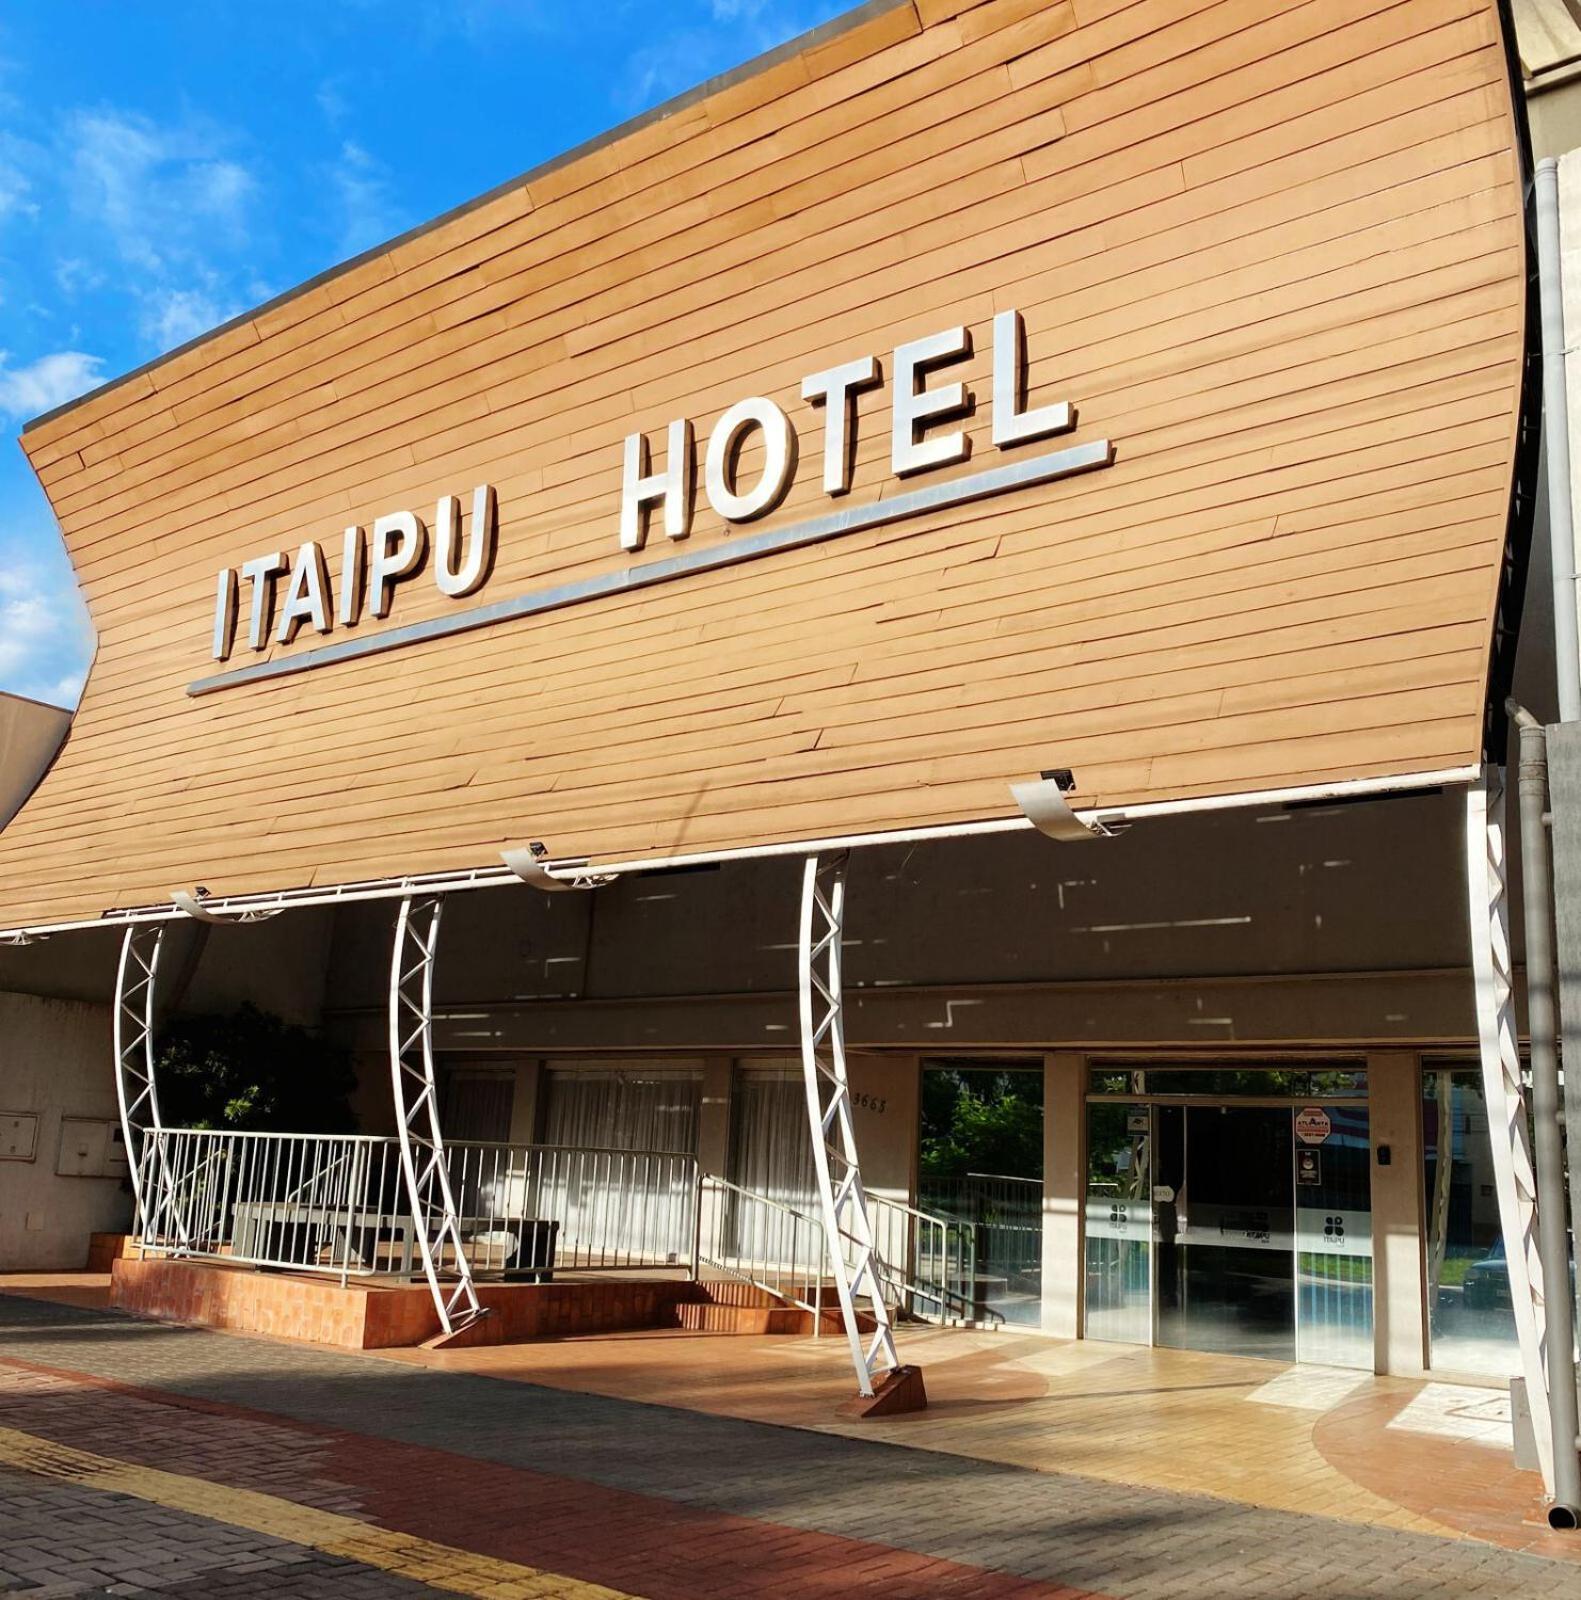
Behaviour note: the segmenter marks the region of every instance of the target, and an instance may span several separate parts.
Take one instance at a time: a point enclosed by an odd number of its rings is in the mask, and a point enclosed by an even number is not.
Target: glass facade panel
[[[1366,1099],[1368,1089],[1366,1069],[1358,1067],[1315,1067],[1300,1065],[1255,1063],[1246,1065],[1115,1067],[1094,1067],[1089,1074],[1089,1092],[1096,1095],[1176,1097],[1291,1099],[1298,1100]]]
[[[1479,1069],[1447,1065],[1426,1069],[1423,1084],[1423,1173],[1426,1220],[1426,1272],[1430,1335],[1430,1365],[1436,1369],[1500,1377],[1518,1374],[1519,1355],[1494,1182],[1488,1120]]]
[[[923,1211],[974,1224],[977,1281],[972,1298],[978,1307],[1009,1322],[1036,1327],[1041,1321],[1044,1083],[1043,1063],[965,1060],[928,1060],[923,1062],[919,1205]]]
[[[1291,1128],[1291,1113],[1285,1108],[1169,1105],[1155,1107],[1154,1187],[1158,1343],[1163,1346],[1290,1360],[1295,1357],[1295,1328]]]
[[[1368,1108],[1351,1104],[1317,1107],[1327,1117],[1330,1130],[1318,1144],[1296,1142],[1297,1356],[1301,1362],[1370,1369],[1373,1364],[1373,1267],[1370,1174],[1371,1151]]]
[[[1085,1337],[1140,1344],[1152,1343],[1151,1242],[1152,1234],[1150,1129],[1152,1113],[1147,1105],[1094,1102],[1087,1107],[1088,1166],[1084,1197],[1085,1271]]]
[[[1106,1069],[1089,1077],[1090,1086],[1128,1084],[1132,1096],[1089,1099],[1084,1207],[1085,1333],[1094,1338],[1369,1369],[1374,1364],[1370,1129],[1364,1069],[1251,1067]],[[1308,1093],[1315,1087],[1338,1088],[1338,1097]],[[1144,1086],[1156,1100],[1136,1097]]]

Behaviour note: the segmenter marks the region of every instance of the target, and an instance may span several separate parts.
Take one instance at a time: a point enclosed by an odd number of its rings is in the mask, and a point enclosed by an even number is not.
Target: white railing
[[[874,1239],[886,1285],[886,1297],[910,1314],[925,1320],[949,1322],[999,1321],[999,1315],[975,1304],[977,1272],[975,1226],[969,1222],[931,1214],[911,1205],[868,1192],[867,1197]]]
[[[446,1141],[446,1155],[453,1194],[469,1259],[477,1273],[527,1271],[534,1225],[551,1224],[557,1235],[553,1261],[561,1268],[631,1269],[692,1266],[699,1166],[694,1155],[673,1152]]]
[[[809,1311],[817,1311],[827,1274],[826,1238],[822,1221],[785,1203],[708,1174],[700,1180],[696,1258],[701,1266],[749,1283]]]
[[[537,1279],[556,1269],[709,1269],[749,1282],[811,1311],[829,1277],[822,1221],[811,1212],[700,1172],[696,1158],[687,1153],[449,1141],[446,1158],[462,1244],[475,1274]],[[418,1250],[396,1139],[390,1137],[167,1129],[149,1131],[143,1150],[143,1193],[149,1198],[139,1246],[145,1254],[182,1256],[338,1276],[411,1275]],[[976,1270],[973,1225],[870,1194],[869,1207],[886,1303],[928,1320],[970,1320]],[[438,1237],[440,1218],[424,1218],[430,1241]]]
[[[409,1272],[414,1241],[410,1215],[400,1184],[399,1150],[394,1140],[362,1135],[301,1135],[211,1130],[152,1129],[144,1140],[142,1192],[148,1200],[139,1241],[144,1253],[214,1258],[259,1266],[328,1272],[342,1277],[392,1271]]]
[[[401,1170],[398,1140],[389,1137],[166,1129],[149,1131],[142,1154],[148,1212],[142,1220],[141,1247],[146,1254],[187,1256],[340,1276],[412,1273],[417,1240]],[[538,1278],[554,1268],[691,1267],[694,1260],[698,1173],[695,1157],[677,1153],[453,1142],[445,1150],[463,1248],[475,1273]],[[430,1242],[438,1237],[441,1217],[423,1218]]]

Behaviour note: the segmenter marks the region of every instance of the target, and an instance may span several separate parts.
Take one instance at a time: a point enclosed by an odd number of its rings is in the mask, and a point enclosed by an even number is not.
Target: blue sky
[[[846,9],[844,0],[307,0],[7,0],[0,17],[0,691],[74,705],[92,652],[92,633],[46,500],[15,442],[24,421],[185,341],[218,323]]]

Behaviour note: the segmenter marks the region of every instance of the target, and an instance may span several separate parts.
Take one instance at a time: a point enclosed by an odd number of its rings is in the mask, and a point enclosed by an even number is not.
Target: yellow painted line
[[[370,1525],[348,1516],[297,1504],[278,1497],[85,1452],[9,1428],[0,1428],[0,1463],[29,1473],[116,1493],[280,1539],[479,1600],[641,1600],[622,1591]]]

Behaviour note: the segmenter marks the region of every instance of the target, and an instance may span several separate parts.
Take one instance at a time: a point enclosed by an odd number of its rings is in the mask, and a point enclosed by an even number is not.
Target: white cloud
[[[625,64],[624,79],[615,97],[622,110],[632,112],[693,88],[719,72],[773,48],[805,31],[812,23],[803,7],[779,0],[707,0],[707,25],[662,32],[655,42],[632,52]]]
[[[81,218],[106,230],[123,260],[152,275],[199,259],[216,236],[234,243],[242,240],[256,183],[248,169],[224,153],[226,138],[210,125],[163,126],[137,114],[105,109],[77,113],[67,119],[68,184],[73,210]]]
[[[104,274],[81,257],[64,257],[56,262],[53,274],[57,289],[68,299],[74,299],[80,294],[97,289],[106,281]]]
[[[341,207],[341,232],[339,247],[344,257],[352,257],[403,232],[405,221],[392,196],[389,170],[356,141],[347,140],[342,144],[340,156],[329,173]]]
[[[0,566],[0,689],[56,704],[75,705],[92,656],[93,636],[85,606],[63,558],[54,563],[12,559]]]
[[[327,122],[337,127],[345,121],[350,112],[350,106],[340,87],[345,81],[344,74],[322,81],[315,94],[315,100]]]
[[[65,351],[44,355],[26,366],[13,367],[8,364],[8,353],[0,350],[0,413],[13,418],[26,419],[56,408],[102,382],[102,358],[77,351]]]
[[[219,301],[208,290],[196,288],[161,288],[145,292],[139,323],[140,331],[146,342],[161,352],[173,349],[228,321],[245,309],[243,305]]]

